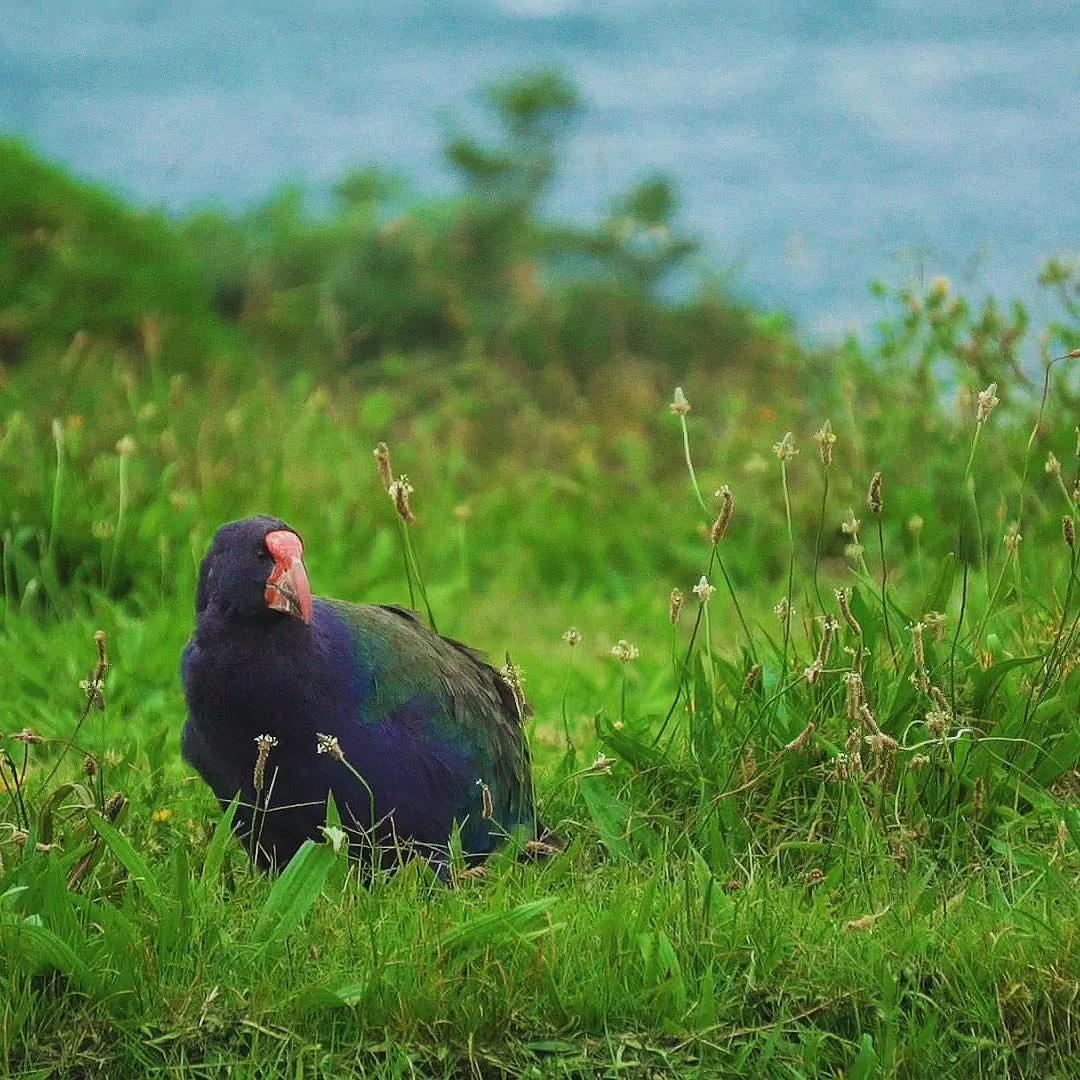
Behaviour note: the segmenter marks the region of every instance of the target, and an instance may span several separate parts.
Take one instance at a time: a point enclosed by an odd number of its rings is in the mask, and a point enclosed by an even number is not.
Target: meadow
[[[477,225],[477,202],[418,208],[387,226],[347,205],[329,227],[280,202],[244,223],[140,215],[8,144],[1,208],[14,237],[0,253],[0,650],[0,1073],[13,1076],[719,1076],[1075,1076],[1080,975],[1080,630],[1075,523],[1080,460],[1075,368],[1080,342],[1080,285],[1068,265],[1048,263],[1043,282],[1060,297],[1061,319],[1031,330],[1021,308],[973,310],[946,280],[880,290],[883,317],[870,340],[808,350],[783,319],[745,310],[706,286],[691,302],[667,300],[641,268],[641,247],[589,249],[610,262],[608,277],[545,278],[553,233],[537,229],[535,201],[493,198],[503,217]],[[196,567],[217,524],[257,510],[279,514],[302,532],[316,593],[429,608],[440,630],[512,663],[525,683],[539,803],[570,847],[545,863],[521,864],[512,847],[448,889],[415,861],[364,884],[334,839],[305,849],[275,878],[253,870],[206,786],[180,760],[179,654],[192,628]],[[329,286],[347,267],[392,295],[407,275],[415,308],[379,309],[358,332]],[[413,487],[414,523],[403,523],[380,482],[373,450],[382,441]],[[436,241],[491,236],[484,267]]]

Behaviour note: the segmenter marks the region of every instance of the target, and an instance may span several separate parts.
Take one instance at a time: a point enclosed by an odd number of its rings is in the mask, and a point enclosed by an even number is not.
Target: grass
[[[1048,328],[1064,354],[1033,388],[1016,359],[1025,316],[973,315],[941,280],[889,310],[874,345],[777,359],[763,385],[718,364],[673,372],[670,365],[624,354],[577,382],[555,362],[536,370],[492,362],[482,343],[452,354],[390,351],[350,372],[291,372],[259,363],[229,334],[210,334],[224,354],[175,368],[137,303],[121,312],[127,344],[97,332],[54,347],[34,336],[33,361],[0,372],[0,1074],[16,1076],[628,1076],[1074,1076],[1080,987],[1080,625],[1074,519],[1076,514],[1075,276],[1058,265],[1052,278],[1071,321]],[[179,654],[191,630],[195,571],[214,526],[254,510],[279,513],[302,531],[315,590],[358,600],[411,602],[439,627],[524,670],[540,803],[571,849],[542,865],[521,865],[508,850],[449,890],[414,863],[365,885],[334,843],[311,844],[275,879],[253,871],[206,787],[179,762]],[[404,522],[384,489],[404,471],[408,480],[414,522]],[[383,478],[372,450],[385,438],[394,457]]]
[[[927,575],[887,550],[896,534],[880,529],[876,554],[850,550],[848,571],[822,573],[819,538],[834,508],[803,466],[798,504],[823,507],[801,530],[793,521],[794,440],[780,440],[773,469],[783,620],[768,612],[775,593],[744,586],[689,594],[691,580],[741,562],[741,500],[714,545],[700,537],[679,624],[666,622],[667,586],[543,599],[508,574],[474,600],[428,574],[432,606],[458,632],[493,649],[510,644],[536,707],[533,737],[544,813],[574,840],[570,852],[538,868],[497,856],[485,877],[446,890],[417,864],[365,886],[333,845],[311,845],[275,880],[252,871],[203,785],[179,764],[175,743],[183,715],[175,668],[187,632],[197,545],[116,589],[125,546],[143,534],[127,500],[138,495],[139,449],[103,455],[117,515],[88,575],[63,584],[56,565],[71,495],[84,482],[58,435],[41,486],[50,526],[30,581],[8,570],[4,612],[6,765],[0,909],[3,1070],[10,1075],[215,1075],[227,1064],[235,1075],[779,1075],[1072,1075],[1078,1045],[1073,1019],[1080,978],[1076,766],[1079,759],[1075,551],[1046,529],[1039,552],[1002,542],[974,574],[946,551]],[[428,520],[402,541],[412,579],[426,554],[440,571],[460,568],[461,536]],[[301,408],[268,468],[330,435]],[[325,538],[307,546],[315,575],[324,561],[343,589],[352,585],[348,560]],[[250,450],[231,494],[238,507],[267,481]],[[991,437],[972,417],[967,474],[981,481],[980,456]],[[693,470],[691,433],[668,429],[671,454]],[[407,588],[391,546],[383,555],[387,595]],[[379,536],[399,529],[390,502],[375,505]],[[178,453],[176,475],[200,471],[195,444]],[[108,675],[97,669],[96,629],[105,629]],[[636,642],[641,655],[610,656],[616,636]],[[846,614],[816,577],[845,588]],[[573,619],[584,640],[571,648],[560,630]],[[555,522],[559,503],[553,494],[535,511]],[[8,532],[6,553],[29,559]],[[377,493],[374,458],[364,483]],[[876,519],[890,514],[887,486]],[[59,603],[43,611],[40,588]]]

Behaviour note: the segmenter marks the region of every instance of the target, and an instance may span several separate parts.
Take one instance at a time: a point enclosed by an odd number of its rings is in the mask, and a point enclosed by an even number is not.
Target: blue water
[[[868,326],[879,310],[866,289],[872,276],[898,284],[943,273],[974,294],[1024,297],[1039,318],[1054,309],[1033,284],[1046,254],[1080,255],[1080,76],[1080,5],[1074,0],[962,0],[934,6],[909,0],[802,0],[627,0],[587,3],[582,0],[306,0],[92,0],[1,0],[0,5],[0,129],[23,134],[42,151],[146,204],[182,209],[211,200],[242,207],[284,180],[303,180],[318,191],[356,164],[376,163],[406,174],[418,190],[448,190],[453,181],[440,162],[440,146],[453,122],[478,120],[476,86],[491,77],[535,64],[559,64],[580,87],[588,108],[570,141],[550,212],[588,221],[637,179],[657,171],[676,177],[683,197],[681,222],[706,241],[712,265],[732,274],[737,291],[763,305],[789,310],[808,336],[832,336],[849,325]]]

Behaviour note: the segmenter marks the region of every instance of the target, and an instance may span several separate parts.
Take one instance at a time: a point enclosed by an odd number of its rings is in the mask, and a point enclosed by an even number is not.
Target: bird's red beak
[[[301,540],[295,533],[285,530],[276,530],[267,534],[265,540],[266,547],[274,559],[275,565],[266,582],[265,600],[268,607],[294,616],[309,624],[312,617],[312,597],[306,569],[302,560],[303,548]]]

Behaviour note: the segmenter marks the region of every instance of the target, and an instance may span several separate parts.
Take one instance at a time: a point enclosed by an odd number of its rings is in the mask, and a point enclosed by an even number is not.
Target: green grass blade
[[[200,885],[205,889],[209,888],[220,878],[228,843],[233,835],[233,826],[239,803],[240,796],[237,794],[218,820],[207,849],[200,878]]]
[[[122,833],[97,812],[90,816],[94,827],[108,847],[127,870],[131,880],[141,891],[158,917],[162,916],[170,900],[158,882],[145,859]]]
[[[272,887],[259,915],[252,941],[264,948],[281,941],[296,928],[313,905],[321,890],[336,855],[329,844],[317,844],[309,838],[301,847]]]

